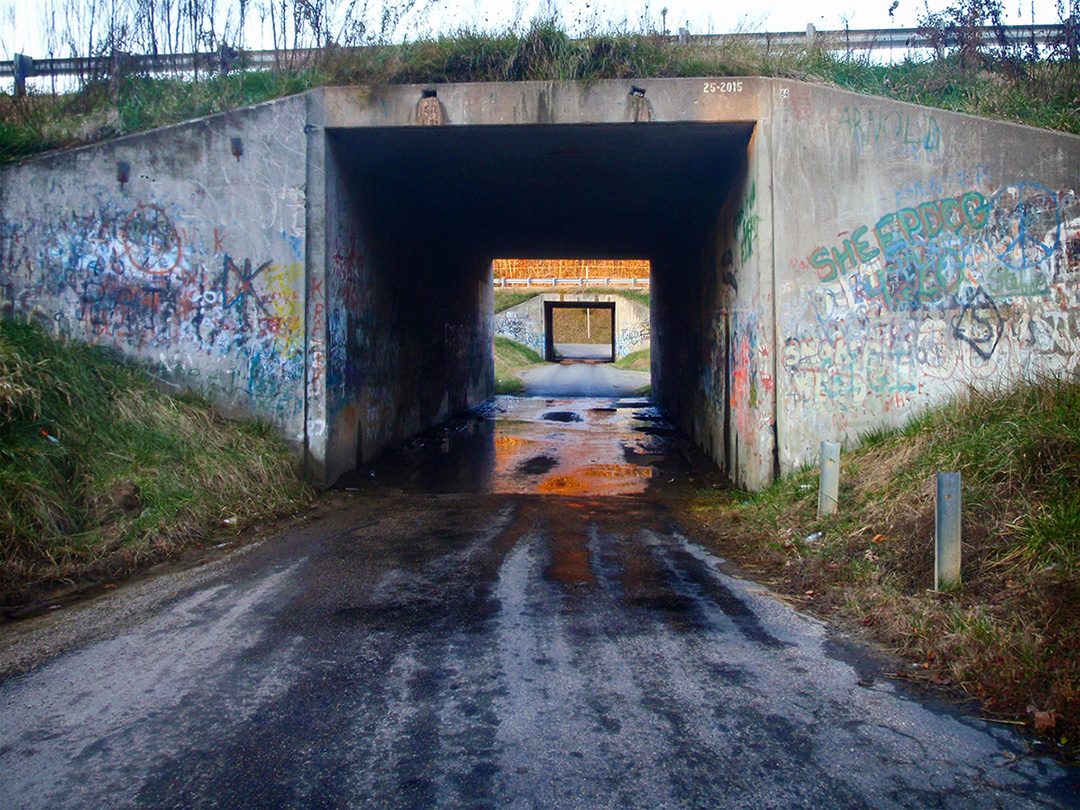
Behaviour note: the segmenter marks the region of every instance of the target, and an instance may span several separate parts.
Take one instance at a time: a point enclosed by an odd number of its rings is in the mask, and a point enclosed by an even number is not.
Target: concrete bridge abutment
[[[1080,372],[1080,139],[786,80],[706,78],[625,82],[488,84],[325,89],[193,122],[3,166],[0,194],[0,302],[7,314],[44,320],[57,333],[121,348],[178,382],[205,391],[226,410],[275,422],[303,454],[308,475],[322,485],[412,434],[491,396],[492,260],[499,257],[649,259],[654,394],[660,406],[742,486],[759,489],[779,473],[812,461],[821,440],[853,441],[867,429],[901,422],[971,385],[997,385],[1025,375]]]

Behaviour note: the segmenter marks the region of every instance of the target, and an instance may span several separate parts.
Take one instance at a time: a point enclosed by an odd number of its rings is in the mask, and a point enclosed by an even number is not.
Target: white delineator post
[[[961,474],[957,472],[937,474],[935,555],[934,584],[935,590],[960,584],[961,562]]]
[[[840,444],[836,442],[821,441],[821,466],[819,482],[818,517],[833,514],[836,510],[838,502],[839,468]]]

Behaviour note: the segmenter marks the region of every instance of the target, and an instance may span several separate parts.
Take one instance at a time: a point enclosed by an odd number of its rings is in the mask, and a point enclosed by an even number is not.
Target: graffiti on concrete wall
[[[165,211],[160,206],[140,204],[123,222],[121,228],[125,254],[135,269],[151,275],[167,275],[178,267],[183,257],[183,248],[178,231]]]
[[[746,265],[752,256],[757,237],[760,218],[756,212],[756,183],[751,183],[749,191],[736,211],[734,222],[734,228],[739,249],[741,264]]]
[[[1036,184],[1008,185],[989,197],[976,190],[888,212],[873,223],[859,226],[835,245],[816,247],[807,258],[822,283],[837,282],[857,300],[877,303],[889,310],[910,309],[926,305],[961,306],[980,288],[993,297],[1047,296],[1059,263],[1068,272],[1068,240],[1063,240],[1062,211],[1077,204],[1072,192],[1059,194]]]
[[[942,135],[939,124],[933,115],[903,112],[893,109],[886,110],[870,106],[853,105],[844,107],[839,114],[839,123],[851,139],[858,154],[873,150],[886,150],[891,153],[910,155],[916,158],[938,152],[941,148]]]
[[[748,173],[723,203],[714,235],[715,274],[707,273],[700,300],[695,334],[700,334],[697,390],[694,395],[694,421],[690,427],[696,440],[743,486],[756,486],[762,469],[771,470],[775,381],[772,367],[774,354],[770,344],[773,291],[762,282],[758,241],[761,220],[757,184]]]
[[[642,320],[627,325],[620,329],[616,336],[616,357],[623,357],[633,352],[650,348],[650,321]]]
[[[980,189],[990,186],[990,176],[988,167],[978,164],[971,168],[967,168],[948,174],[926,176],[918,174],[901,178],[892,191],[896,209],[918,204],[926,200],[942,199],[951,196],[955,189]]]
[[[925,403],[945,393],[951,384],[993,384],[1028,372],[1080,372],[1080,201],[1073,191],[1056,191],[1035,183],[1016,183],[989,192],[985,186],[904,206],[863,224],[829,244],[815,247],[797,266],[817,274],[807,293],[787,305],[779,368],[786,377],[784,400],[790,416],[810,414],[815,406],[827,405],[830,427],[838,431],[869,425],[889,411]]]
[[[326,309],[325,280],[317,275],[313,275],[309,284],[308,300],[310,323],[308,349],[310,367],[309,376],[309,385],[312,392],[320,390],[326,371]]]
[[[92,209],[68,211],[50,218],[32,218],[0,224],[4,297],[13,313],[31,313],[40,308],[53,313],[54,330],[119,346],[156,359],[167,372],[195,381],[211,394],[231,401],[244,392],[266,413],[285,417],[299,410],[295,390],[303,369],[302,264],[258,257],[237,257],[229,252],[230,235],[222,228],[206,234],[194,226],[185,227],[186,215],[182,208],[120,201],[101,195]]]
[[[339,223],[327,275],[331,301],[327,306],[325,328],[329,334],[327,390],[330,400],[339,404],[354,400],[361,387],[386,380],[385,363],[394,363],[392,341],[380,341],[372,307],[372,285],[368,275],[368,260],[362,236],[355,223],[344,220]]]
[[[746,308],[736,308],[731,314],[730,343],[730,403],[741,435],[749,436],[763,427],[762,419],[767,418],[771,422],[771,399],[774,388],[774,380],[769,370],[770,347],[763,338],[757,301],[752,299]]]
[[[750,413],[759,403],[758,368],[756,360],[758,341],[758,320],[755,307],[741,311],[737,309],[732,313],[731,340],[731,365],[730,404],[735,410],[740,430],[744,432],[750,428],[746,423]]]
[[[494,332],[496,336],[504,337],[526,346],[540,353],[544,353],[544,337],[542,324],[536,322],[524,313],[511,309],[495,314]]]

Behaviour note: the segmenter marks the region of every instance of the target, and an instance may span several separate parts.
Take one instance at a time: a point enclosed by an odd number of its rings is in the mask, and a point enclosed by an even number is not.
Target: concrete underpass
[[[387,303],[379,318],[386,332],[377,339],[377,346],[393,346],[408,357],[387,358],[389,367],[377,377],[386,384],[357,391],[363,411],[372,414],[373,401],[385,406],[376,419],[359,420],[360,458],[365,462],[389,440],[400,439],[401,410],[420,405],[429,414],[450,415],[487,396],[490,354],[487,326],[490,316],[491,261],[500,256],[642,258],[652,261],[653,290],[700,286],[700,260],[722,203],[741,174],[744,179],[753,122],[691,123],[653,125],[625,124],[327,129],[328,164],[337,176],[327,184],[328,231],[348,233],[354,255],[364,255],[365,286]],[[696,302],[680,296],[669,307],[657,308],[654,335],[678,334]],[[359,313],[350,313],[349,333],[366,332]],[[418,384],[402,401],[392,396],[393,389]],[[375,342],[358,353],[369,370]],[[481,339],[462,345],[451,338],[471,333]],[[353,426],[344,421],[335,427],[345,436]],[[429,355],[428,346],[441,347],[444,354]],[[341,450],[348,454],[352,436]]]
[[[854,440],[868,429],[901,422],[970,384],[990,385],[1027,374],[1080,369],[1080,139],[786,80],[760,79],[681,79],[627,82],[489,84],[325,89],[185,124],[4,166],[0,226],[0,304],[5,312],[41,321],[54,331],[110,345],[154,363],[164,378],[205,391],[227,411],[260,416],[279,425],[303,456],[308,476],[323,485],[405,438],[485,400],[492,393],[492,259],[499,258],[631,258],[651,261],[653,394],[659,406],[742,487],[755,488],[815,457],[820,440]]]

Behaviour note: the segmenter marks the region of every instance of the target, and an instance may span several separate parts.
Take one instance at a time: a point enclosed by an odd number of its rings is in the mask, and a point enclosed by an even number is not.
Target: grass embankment
[[[764,575],[769,584],[808,608],[839,612],[867,627],[877,638],[915,660],[912,677],[961,687],[993,715],[1029,725],[1076,751],[1080,722],[1080,380],[1029,383],[998,394],[972,392],[960,401],[921,417],[900,431],[877,433],[842,458],[839,514],[817,519],[817,469],[795,473],[758,496],[729,496],[700,506],[726,554]],[[963,479],[963,584],[947,591],[933,592],[935,472],[961,471]]]
[[[556,308],[551,314],[551,327],[554,340],[558,343],[597,345],[611,346],[614,316],[612,310],[578,308]]]
[[[525,383],[516,375],[522,370],[544,362],[543,358],[531,348],[505,337],[497,336],[494,344],[495,389],[497,394],[519,395],[525,388]]]
[[[643,349],[628,354],[614,362],[614,367],[619,369],[637,371],[643,371],[647,372],[651,370],[651,349]]]
[[[0,322],[0,607],[12,607],[58,587],[119,578],[147,564],[165,559],[224,530],[234,532],[253,520],[297,508],[312,495],[299,480],[291,452],[267,425],[222,419],[207,402],[193,395],[174,397],[158,392],[144,371],[108,352],[84,344],[58,342],[28,324]]]
[[[718,43],[682,45],[670,37],[619,30],[573,39],[557,20],[536,20],[526,28],[503,31],[462,30],[453,35],[357,49],[326,48],[304,63],[283,56],[278,70],[242,70],[226,75],[201,75],[198,82],[124,74],[86,83],[79,92],[56,96],[44,94],[18,99],[0,93],[0,161],[182,121],[323,86],[540,80],[545,81],[714,76],[777,76],[833,85],[844,89],[1069,132],[1080,132],[1080,70],[1058,49],[1050,60],[998,49],[990,42],[973,55],[943,50],[938,58],[881,65],[853,52],[831,51],[824,36],[808,47],[764,47],[732,37]]]
[[[523,292],[515,290],[504,290],[496,289],[494,292],[494,312],[497,314],[527,301],[535,297],[540,294],[535,290],[531,290],[527,292]]]

